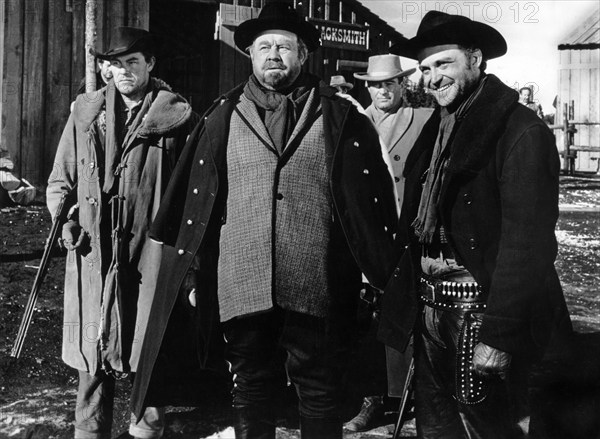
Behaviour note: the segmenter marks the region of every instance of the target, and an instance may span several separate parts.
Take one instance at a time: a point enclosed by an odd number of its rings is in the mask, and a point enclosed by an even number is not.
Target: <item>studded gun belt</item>
[[[452,309],[479,312],[483,312],[486,307],[485,298],[480,286],[475,282],[460,282],[444,281],[426,276],[422,276],[420,282],[420,297],[421,301],[430,306],[442,309]]]

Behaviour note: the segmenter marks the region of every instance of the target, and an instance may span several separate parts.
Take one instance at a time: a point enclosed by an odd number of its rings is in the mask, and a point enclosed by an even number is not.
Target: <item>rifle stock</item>
[[[40,263],[25,309],[19,328],[10,356],[16,359],[18,359],[22,351],[26,335],[31,324],[36,303],[40,292],[41,286],[47,272],[52,250],[57,241],[59,234],[59,229],[66,220],[68,209],[65,209],[66,201],[70,194],[74,192],[76,188],[72,188],[70,192],[66,192],[62,194],[50,232],[45,244],[44,251]]]

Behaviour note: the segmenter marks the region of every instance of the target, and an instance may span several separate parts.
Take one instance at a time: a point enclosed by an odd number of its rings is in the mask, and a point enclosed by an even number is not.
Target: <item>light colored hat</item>
[[[348,89],[349,90],[353,88],[353,84],[346,82],[345,77],[341,75],[335,75],[331,77],[330,82],[330,86],[336,87],[337,86],[347,87]]]
[[[417,70],[414,68],[402,71],[399,56],[390,54],[369,57],[367,72],[354,73],[355,78],[368,81],[383,81],[391,79],[410,75]]]

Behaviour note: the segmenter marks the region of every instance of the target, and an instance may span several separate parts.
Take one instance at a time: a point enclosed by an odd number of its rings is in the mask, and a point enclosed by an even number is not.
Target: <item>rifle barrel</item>
[[[62,213],[68,193],[64,193],[61,198],[49,235],[46,241],[43,254],[39,266],[24,312],[17,335],[10,356],[16,359],[20,356],[29,327],[31,324],[34,310],[40,291],[42,283],[46,274],[50,259],[52,249],[57,239],[59,226],[61,225]]]

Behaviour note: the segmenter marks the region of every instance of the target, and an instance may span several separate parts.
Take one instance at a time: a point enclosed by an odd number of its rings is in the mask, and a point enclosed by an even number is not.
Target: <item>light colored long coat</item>
[[[62,359],[72,367],[94,374],[99,366],[107,370],[132,372],[136,369],[156,282],[162,248],[147,237],[148,228],[156,212],[171,169],[195,119],[189,105],[184,99],[170,91],[162,81],[153,79],[149,92],[152,100],[142,122],[125,138],[119,163],[124,168],[118,183],[118,193],[122,200],[120,212],[113,210],[119,205],[113,201],[108,206],[109,196],[102,192],[101,183],[105,158],[104,146],[98,131],[105,118],[105,104],[117,92],[112,82],[105,88],[78,97],[61,138],[47,189],[47,203],[53,217],[61,195],[76,186],[78,207],[75,213],[82,228],[89,238],[90,244],[68,253],[66,262]],[[120,251],[116,253],[110,234],[117,217],[120,224]]]

